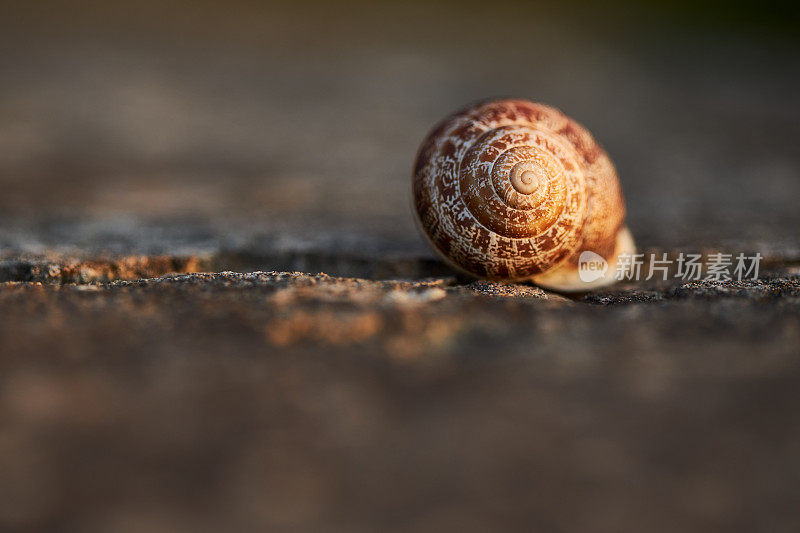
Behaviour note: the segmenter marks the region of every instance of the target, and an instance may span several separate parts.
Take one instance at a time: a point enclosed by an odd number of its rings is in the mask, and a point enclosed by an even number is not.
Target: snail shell
[[[562,291],[583,291],[614,283],[619,254],[636,252],[633,239],[624,224],[625,206],[616,171],[610,159],[586,129],[554,108],[525,100],[507,99],[478,103],[445,119],[427,136],[420,149],[415,163],[412,189],[414,205],[419,224],[435,249],[453,266],[474,276],[498,280],[530,280],[544,287]],[[580,271],[587,258],[596,260],[591,272]],[[607,268],[601,273],[602,261],[606,261]]]

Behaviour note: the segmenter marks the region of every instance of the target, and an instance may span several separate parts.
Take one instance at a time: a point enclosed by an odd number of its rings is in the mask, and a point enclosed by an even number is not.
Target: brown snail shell
[[[421,227],[435,249],[452,265],[473,276],[498,280],[530,280],[544,287],[562,291],[583,291],[614,283],[619,254],[632,254],[635,250],[633,239],[624,224],[625,206],[616,171],[609,157],[586,129],[554,108],[525,100],[507,99],[477,103],[445,119],[427,136],[420,149],[415,163],[412,188],[414,208]],[[580,275],[583,252],[594,252],[608,263],[602,276]]]

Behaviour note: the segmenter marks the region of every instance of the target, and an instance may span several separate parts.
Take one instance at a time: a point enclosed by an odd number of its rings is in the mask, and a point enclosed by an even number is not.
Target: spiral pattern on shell
[[[428,135],[417,156],[413,181],[413,199],[419,222],[436,249],[454,265],[476,276],[494,279],[531,279],[565,265],[576,265],[578,254],[587,249],[610,259],[618,248],[617,237],[624,223],[625,208],[615,169],[608,156],[585,129],[556,109],[527,101],[510,99],[480,103],[448,117]]]

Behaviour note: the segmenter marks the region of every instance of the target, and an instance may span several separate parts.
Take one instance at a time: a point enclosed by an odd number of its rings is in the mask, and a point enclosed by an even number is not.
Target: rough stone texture
[[[295,273],[187,274],[129,282],[53,285],[9,281],[0,288],[0,368],[3,429],[0,458],[3,523],[66,530],[174,529],[199,530],[283,528],[336,531],[525,528],[608,531],[638,527],[654,531],[793,529],[798,525],[795,505],[799,475],[800,402],[800,277],[772,278],[756,283],[697,283],[673,287],[624,306],[632,291],[586,299],[606,306],[550,300],[533,288],[478,283],[459,285],[453,278],[382,282]]]
[[[236,531],[742,531],[793,532],[800,529],[800,269],[799,44],[778,27],[708,27],[720,12],[694,27],[663,22],[691,17],[616,6],[571,8],[512,6],[498,19],[499,3],[275,5],[244,2],[182,4],[144,1],[129,5],[100,1],[82,9],[62,3],[0,5],[0,351],[0,530],[81,532]],[[554,104],[587,126],[615,160],[627,200],[630,228],[645,253],[762,253],[759,281],[626,282],[602,291],[567,298],[527,285],[504,285],[458,278],[435,258],[415,230],[408,201],[412,160],[424,133],[442,116],[474,100],[508,94]],[[741,18],[761,20],[763,9]]]

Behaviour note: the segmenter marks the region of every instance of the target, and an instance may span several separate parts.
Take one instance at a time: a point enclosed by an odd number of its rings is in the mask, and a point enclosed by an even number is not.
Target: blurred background
[[[500,0],[459,2],[59,1],[0,2],[0,283],[0,321],[0,530],[89,532],[258,531],[648,531],[799,531],[800,361],[800,231],[800,18],[793,2],[529,2]],[[528,97],[557,107],[589,128],[615,161],[627,200],[629,225],[642,250],[760,252],[775,270],[758,283],[676,286],[662,292],[631,284],[574,303],[531,286],[457,282],[418,236],[409,205],[410,172],[417,146],[437,120],[473,101],[494,96]],[[289,270],[370,277],[373,281],[280,274],[194,276],[140,280],[175,271],[218,271]]]
[[[791,2],[443,2],[233,2],[4,2],[0,14],[0,244],[6,250],[24,251],[101,249],[119,252],[217,252],[220,248],[337,246],[349,250],[388,248],[398,253],[428,254],[413,225],[408,204],[410,166],[422,137],[443,116],[475,100],[493,96],[525,97],[556,106],[588,127],[616,161],[627,198],[630,225],[642,247],[726,246],[765,251],[777,256],[797,255],[800,115],[800,71],[797,11]]]

